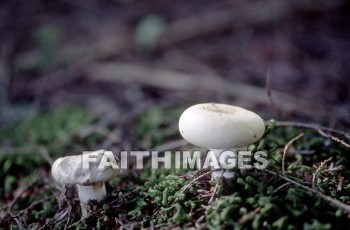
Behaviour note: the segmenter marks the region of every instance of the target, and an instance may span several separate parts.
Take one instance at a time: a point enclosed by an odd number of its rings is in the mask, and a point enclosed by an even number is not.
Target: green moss
[[[73,226],[78,229],[95,229],[118,228],[115,218],[130,226],[141,228],[149,228],[152,224],[158,227],[178,227],[183,228],[196,227],[195,223],[210,229],[226,228],[245,229],[342,229],[348,220],[346,214],[323,200],[314,194],[286,183],[282,178],[274,177],[259,170],[235,171],[236,178],[231,181],[209,182],[210,175],[192,183],[191,181],[203,173],[184,170],[168,169],[146,170],[126,173],[109,182],[109,195],[105,200],[92,204],[94,210],[100,210],[87,220]],[[269,169],[280,174],[283,148],[293,138],[302,132],[304,136],[292,144],[291,153],[285,159],[285,176],[301,184],[311,187],[312,177],[320,163],[330,157],[337,166],[342,165],[343,169],[333,172],[327,171],[329,164],[319,171],[315,186],[319,191],[344,203],[350,203],[349,169],[350,165],[348,151],[345,147],[321,137],[316,132],[294,128],[275,127],[272,121],[265,136],[259,141],[248,147],[252,151],[264,151],[268,152]],[[49,114],[41,114],[37,117],[11,128],[0,134],[0,143],[12,146],[45,146],[53,159],[70,150],[80,151],[91,146],[98,147],[105,137],[93,134],[81,140],[75,137],[82,126],[94,122],[83,110],[68,108]],[[173,108],[153,107],[140,116],[136,126],[130,128],[137,132],[132,141],[133,149],[150,149],[180,137],[177,131],[177,122],[182,109]],[[31,184],[36,182],[35,176],[38,166],[49,171],[49,166],[40,154],[4,153],[0,157],[1,173],[2,177],[0,191],[2,195],[13,193],[18,186],[17,178],[22,178],[22,183]],[[49,199],[32,208],[26,218],[29,227],[36,228],[41,219],[55,220],[60,207],[55,199]],[[20,197],[12,210],[16,212],[40,199],[51,197],[55,188],[40,183],[33,186],[36,190],[26,197]],[[79,220],[79,212],[72,211],[71,219],[64,218],[55,225],[55,229],[63,229],[66,223],[73,224]],[[345,177],[340,190],[338,190],[340,177]],[[216,183],[219,183],[214,195],[213,192]],[[303,154],[306,150],[309,154]]]
[[[11,146],[10,151],[5,148],[0,152],[0,182],[0,197],[4,196],[4,192],[9,192],[17,186],[18,178],[24,178],[28,181],[35,177],[38,167],[44,166],[49,167],[48,163],[40,153],[38,148],[41,146],[46,149],[49,156],[54,159],[62,155],[70,149],[83,149],[83,146],[76,146],[76,136],[84,124],[92,121],[92,119],[84,110],[77,108],[64,108],[52,113],[42,113],[33,118],[7,129],[0,133],[0,145],[5,146]],[[13,178],[17,178],[15,181]]]

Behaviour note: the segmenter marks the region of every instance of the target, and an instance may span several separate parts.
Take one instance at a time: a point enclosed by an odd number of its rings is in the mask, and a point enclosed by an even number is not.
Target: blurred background
[[[12,226],[33,229],[66,226],[80,219],[78,200],[73,206],[64,200],[74,200],[74,194],[68,190],[61,191],[51,176],[50,171],[53,160],[66,155],[79,154],[84,150],[108,149],[117,154],[121,150],[156,150],[161,151],[195,147],[183,141],[178,132],[177,124],[180,114],[191,104],[207,102],[226,103],[243,107],[258,113],[263,119],[315,123],[337,129],[332,131],[336,136],[349,138],[348,134],[337,130],[349,131],[350,122],[350,0],[215,0],[170,1],[154,0],[8,0],[0,2],[0,227],[8,229]],[[291,189],[275,196],[277,211],[268,212],[268,222],[280,224],[288,219],[293,228],[300,229],[328,229],[321,223],[331,223],[336,226],[348,223],[347,215],[335,214],[335,210],[309,195],[299,199],[305,193]],[[317,171],[333,156],[335,160],[329,164],[349,169],[348,150],[325,134],[305,131],[305,138],[291,149],[291,153],[301,152],[296,158],[291,157],[287,160],[296,164],[301,158],[310,170],[294,173],[306,183],[311,184],[312,166],[322,162]],[[164,177],[175,173],[150,170],[137,173],[131,170],[108,185],[109,195],[116,197],[122,192],[135,191],[149,181],[155,184],[169,181]],[[155,206],[146,212],[144,198],[149,196],[141,192],[121,206],[111,209],[111,218],[119,216],[120,222],[111,224],[107,221],[104,226],[120,226],[131,223],[130,215],[143,218],[154,217],[163,206]],[[265,138],[259,146],[270,151],[279,159],[288,141],[300,134],[299,129],[279,129]],[[350,190],[348,172],[344,172],[345,177],[334,175],[323,188],[329,194],[349,205]],[[247,191],[237,184],[242,197],[256,196],[261,190]],[[256,215],[260,229],[267,222]],[[341,193],[337,190],[343,183],[348,186]],[[277,183],[274,187],[280,190],[284,185]],[[165,215],[160,224],[171,217]],[[224,199],[222,204],[233,205]],[[206,221],[217,218],[209,215]],[[191,210],[184,209],[185,217]],[[259,212],[255,209],[247,214]],[[203,215],[208,212],[201,208]],[[309,224],[316,227],[306,228]]]
[[[253,110],[266,119],[296,120],[314,122],[333,127],[349,127],[350,24],[349,1],[304,0],[284,1],[275,0],[255,1],[228,0],[212,1],[200,0],[188,1],[182,0],[172,1],[150,0],[145,1],[127,0],[55,0],[34,0],[28,1],[13,0],[0,2],[0,102],[2,127],[35,115],[40,111],[51,111],[64,106],[79,106],[100,117],[110,116],[117,120],[121,115],[134,109],[156,105],[185,106],[200,102],[217,102],[233,104]]]

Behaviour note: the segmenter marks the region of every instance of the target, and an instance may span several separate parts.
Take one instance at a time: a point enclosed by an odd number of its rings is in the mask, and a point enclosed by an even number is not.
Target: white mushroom
[[[101,160],[104,155],[104,150],[99,150],[86,154],[83,158],[83,155],[67,156],[62,158],[58,158],[53,164],[51,170],[52,175],[57,182],[62,186],[71,185],[76,185],[78,192],[78,196],[80,200],[82,211],[82,216],[83,218],[87,217],[88,213],[88,200],[95,200],[99,201],[103,199],[106,195],[106,190],[104,182],[105,182],[115,177],[119,174],[120,170],[112,167],[98,167]]]
[[[205,103],[203,104],[198,104],[190,107],[183,112],[179,121],[179,130],[184,139],[197,146],[207,148],[215,152],[217,159],[224,150],[236,150],[258,141],[263,136],[265,129],[264,122],[260,116],[250,111],[240,107],[223,104],[209,103]],[[226,179],[234,176],[232,172],[228,171],[217,171],[212,173],[212,178],[220,177],[223,175]]]

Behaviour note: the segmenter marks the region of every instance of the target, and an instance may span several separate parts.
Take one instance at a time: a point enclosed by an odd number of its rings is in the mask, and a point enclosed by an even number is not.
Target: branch
[[[344,131],[339,130],[314,124],[299,122],[278,121],[277,121],[276,120],[275,125],[281,127],[293,127],[311,129],[316,131],[322,136],[328,138],[341,144],[347,147],[348,148],[350,148],[350,144],[348,143],[344,140],[337,137],[331,134],[327,134],[326,132],[328,132],[342,136],[347,139],[350,140],[350,134]],[[267,125],[270,122],[266,122]]]
[[[331,197],[323,194],[316,190],[312,188],[310,188],[297,182],[292,180],[285,176],[269,170],[265,169],[262,169],[260,170],[271,175],[276,176],[298,187],[313,193],[321,198],[325,201],[329,203],[333,206],[340,209],[345,212],[345,213],[350,214],[350,206],[343,203],[338,200]]]
[[[332,157],[330,157],[330,158],[322,162],[318,168],[317,166],[317,168],[314,174],[313,173],[312,184],[312,188],[315,189],[316,187],[316,183],[321,170],[323,169],[326,164],[332,160]]]
[[[289,141],[285,146],[283,151],[282,164],[282,171],[284,175],[285,173],[285,157],[288,149],[291,144],[300,138],[305,134],[303,133],[300,134]]]
[[[93,82],[99,81],[103,82],[123,84],[124,85],[134,84],[171,91],[186,93],[190,94],[197,91],[208,93],[212,93],[216,95],[225,95],[243,100],[247,102],[252,102],[258,104],[270,104],[270,100],[267,96],[264,88],[242,83],[233,83],[215,75],[198,75],[169,70],[170,69],[156,69],[141,65],[122,63],[107,62],[105,63],[99,63],[91,64],[86,70],[86,79]],[[305,115],[312,116],[316,113],[321,117],[329,117],[329,113],[323,105],[287,94],[286,93],[273,90],[272,92],[275,98],[278,98],[278,103],[282,111],[289,112],[293,111]]]

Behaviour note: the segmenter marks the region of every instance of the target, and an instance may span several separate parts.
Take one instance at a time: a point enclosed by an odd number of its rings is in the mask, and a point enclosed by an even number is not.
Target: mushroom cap
[[[205,103],[203,104],[198,104],[190,107],[183,112],[179,120],[179,130],[184,139],[197,146],[204,147],[211,149],[223,149],[243,147],[255,142],[263,136],[265,129],[264,122],[260,116],[248,110],[235,106],[223,104],[209,103]]]
[[[76,184],[83,185],[90,185],[97,182],[105,182],[115,177],[119,174],[120,170],[118,169],[114,169],[111,167],[106,167],[99,169],[98,167],[103,155],[104,150],[99,150],[85,154],[97,156],[96,162],[88,162],[87,158],[83,158],[83,154],[79,155],[69,156],[58,158],[53,164],[51,169],[51,173],[54,178],[59,184],[63,185],[72,185]],[[87,168],[83,168],[83,161],[84,159],[89,167]]]

